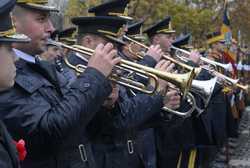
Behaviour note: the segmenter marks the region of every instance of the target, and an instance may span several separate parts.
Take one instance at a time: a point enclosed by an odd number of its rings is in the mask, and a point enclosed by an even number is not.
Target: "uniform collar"
[[[25,61],[30,63],[34,63],[35,65],[36,60],[35,62],[35,57],[21,51],[17,49],[13,49],[13,50],[15,53],[16,57],[21,59]]]

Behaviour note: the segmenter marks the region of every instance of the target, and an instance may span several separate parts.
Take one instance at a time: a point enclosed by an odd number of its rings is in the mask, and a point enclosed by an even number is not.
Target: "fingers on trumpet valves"
[[[151,45],[148,50],[147,49],[146,55],[150,56],[155,60],[158,62],[162,57],[163,56],[163,52],[159,45]]]
[[[100,71],[105,77],[109,76],[112,71],[113,67],[120,62],[121,59],[118,57],[116,57],[117,53],[117,51],[113,49],[113,45],[110,43],[105,44],[107,45],[101,44],[99,44],[96,48],[93,55],[90,58],[88,64],[89,67],[92,67]],[[101,61],[101,65],[100,63]]]

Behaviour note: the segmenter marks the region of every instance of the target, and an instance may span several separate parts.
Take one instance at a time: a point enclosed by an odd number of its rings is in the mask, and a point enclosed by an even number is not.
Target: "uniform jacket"
[[[67,83],[64,77],[60,76],[55,70],[55,66],[43,61],[39,61],[35,64],[29,63],[22,60],[17,62],[17,74],[15,87],[0,95],[0,111],[1,117],[6,124],[9,130],[15,139],[23,138],[26,142],[27,150],[28,154],[26,159],[22,164],[22,168],[67,168],[94,167],[91,160],[91,152],[88,152],[88,141],[85,134],[85,130],[86,126],[95,115],[106,98],[111,92],[111,87],[107,79],[99,72],[93,68],[87,68],[85,72],[71,85],[71,88],[66,87]]]
[[[216,84],[211,98],[208,106],[204,113],[200,116],[203,122],[208,133],[209,140],[211,145],[222,145],[227,135],[226,121],[227,117],[227,108],[225,107],[226,103],[224,95],[222,91],[222,87],[218,84]],[[202,71],[198,78],[200,80],[208,80],[212,77],[208,72]]]
[[[137,142],[134,141],[136,137],[131,135],[131,131],[132,132],[152,118],[156,117],[160,114],[160,110],[162,106],[162,97],[158,94],[151,96],[143,94],[138,94],[135,96],[130,96],[131,93],[130,90],[120,86],[119,100],[114,109],[110,110],[103,108],[99,111],[91,122],[88,126],[88,131],[94,154],[98,167],[109,168],[122,168],[143,166],[144,163],[141,161],[141,158],[137,152]],[[76,57],[70,57],[71,63],[75,64],[84,63]],[[129,154],[128,144],[128,140],[131,140],[133,144],[132,143],[133,152]],[[155,64],[153,59],[148,58],[153,64]],[[154,163],[146,163],[145,164],[151,165]],[[151,137],[150,142],[155,138]],[[147,60],[146,62],[142,64],[146,64]]]
[[[19,168],[19,165],[18,154],[13,141],[4,124],[1,120],[0,123],[0,167],[3,168]]]

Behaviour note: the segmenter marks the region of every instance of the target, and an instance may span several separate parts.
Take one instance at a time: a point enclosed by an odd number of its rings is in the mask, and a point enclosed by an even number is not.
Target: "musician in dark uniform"
[[[169,123],[172,124],[163,124],[156,128],[155,127],[156,137],[157,157],[157,161],[158,167],[173,167],[182,166],[181,163],[182,160],[189,160],[189,156],[191,155],[191,151],[189,152],[190,147],[194,146],[195,140],[195,136],[193,126],[192,118],[181,119],[180,117],[173,116]],[[170,56],[171,46],[175,39],[175,31],[171,25],[171,17],[166,17],[148,28],[144,31],[148,36],[150,40],[151,44],[159,44],[162,49],[166,54]],[[180,109],[178,104],[171,108],[176,109],[182,111],[189,107],[189,105],[182,101]],[[189,151],[187,156],[182,155],[182,151]],[[174,91],[171,92],[175,95]],[[196,152],[192,152],[192,155]]]
[[[46,47],[43,53],[40,54],[40,57],[42,60],[53,61],[60,57],[62,54],[59,46],[53,44],[56,44],[51,41],[54,40],[58,39],[58,34],[60,33],[59,30],[55,30],[55,31],[51,33],[50,38],[51,39],[52,39],[53,40],[49,40],[48,41],[46,45]]]
[[[211,95],[210,101],[208,105],[204,111],[198,116],[194,117],[192,122],[195,138],[195,143],[193,147],[196,151],[196,157],[194,160],[194,166],[198,166],[207,167],[211,159],[214,155],[214,150],[216,150],[216,147],[222,146],[225,141],[226,135],[227,135],[226,120],[227,119],[226,110],[224,107],[224,97],[222,93],[222,88],[218,83],[214,87],[212,97]],[[208,43],[218,48],[224,44],[224,36],[220,35],[222,36],[211,37],[208,39]],[[215,77],[206,70],[202,70],[196,79],[199,80],[206,81]],[[199,59],[201,55],[187,55],[188,59],[192,61],[190,65],[197,67],[201,65]],[[187,50],[184,46],[176,46],[180,48]],[[183,164],[188,165],[187,161],[184,160]],[[215,113],[217,109],[219,112],[219,115],[217,111],[215,116]],[[196,99],[196,103],[200,101]],[[207,82],[208,86],[209,88],[209,82]],[[214,56],[219,57],[217,54]]]
[[[154,129],[152,128],[146,128],[148,129],[136,130],[132,130],[127,133],[129,133],[130,141],[133,139],[134,141],[134,152],[138,157],[137,161],[141,162],[141,167],[150,168],[155,168],[157,167],[156,162],[156,151],[155,140]],[[155,54],[158,46],[150,46],[148,51],[147,52],[143,52],[143,50],[140,46],[126,42],[126,45],[122,45],[119,53],[122,58],[133,61],[137,61],[137,63],[151,67],[155,67],[157,63],[161,59],[160,55],[156,54]],[[128,25],[128,30],[127,28],[126,36],[127,36],[139,42],[144,43],[146,39],[146,38],[142,33],[142,31],[144,20],[143,20]],[[134,78],[136,80],[146,84],[148,83],[148,80],[135,75]],[[140,58],[135,53],[139,53],[146,54],[141,58]],[[126,91],[128,92],[128,93],[133,91],[130,90]],[[131,92],[130,97],[134,96]],[[138,92],[134,91],[132,92],[135,94]],[[134,53],[132,53],[133,50]]]
[[[227,136],[224,140],[224,144],[223,148],[221,147],[220,153],[215,157],[220,158],[222,159],[216,159],[219,161],[227,161],[228,159],[229,154],[229,150],[237,146],[236,145],[235,141],[238,136],[238,124],[240,116],[240,113],[238,108],[237,107],[237,94],[240,91],[232,87],[225,85],[224,87],[222,84],[223,90],[224,100],[227,105],[226,108],[226,115],[225,122],[226,128],[223,134],[220,131],[219,135],[223,135]],[[212,49],[212,54],[210,54],[211,58],[216,57],[217,62],[223,63],[225,64],[230,63],[229,60],[227,50],[226,41],[224,37],[224,43],[222,38],[225,36],[219,32],[215,32],[210,34],[211,38],[211,43],[210,45]],[[232,67],[231,72],[227,70],[221,69],[217,69],[223,74],[232,78],[234,73],[236,74],[236,72],[234,69],[234,65],[232,65]],[[223,122],[219,124],[221,125]],[[219,39],[221,40],[216,40]],[[216,53],[218,54],[213,54]]]
[[[120,55],[125,59],[133,61],[137,61],[139,63],[143,65],[148,65],[146,66],[154,67],[155,66],[157,62],[159,62],[162,57],[157,54],[155,54],[154,50],[158,50],[156,49],[161,47],[158,45],[153,46],[153,45],[149,47],[148,51],[145,52],[145,49],[144,49],[139,46],[135,44],[133,44],[125,39],[126,45],[122,45],[120,51]],[[126,36],[135,40],[139,42],[144,43],[146,40],[146,36],[142,34],[144,21],[143,19],[142,21],[140,21],[129,24],[128,25],[126,33]],[[140,55],[135,55],[138,54]],[[143,55],[144,53],[144,57]]]
[[[192,118],[186,119],[188,120],[184,123],[183,123],[182,127],[177,127],[181,130],[184,129],[183,133],[180,135],[175,135],[175,137],[180,144],[176,145],[178,150],[179,147],[180,153],[178,160],[178,167],[193,167],[197,165],[196,159],[198,154],[197,149],[195,145],[196,132],[194,124],[194,120],[198,120],[196,115],[193,115]],[[190,44],[191,35],[190,33],[188,34],[182,35],[177,38],[176,39],[172,44],[172,46],[189,51],[192,47]],[[200,108],[202,109],[204,107],[200,107],[198,95],[196,95],[193,91],[192,93],[195,97],[196,105]],[[194,139],[192,141],[188,140],[180,140],[184,137],[187,137],[190,136]],[[190,66],[194,66],[194,64],[192,60],[188,60],[187,62]],[[195,54],[192,50],[191,52],[192,58]],[[179,70],[185,72],[185,68],[184,70],[183,68]],[[186,57],[190,57],[184,54],[183,56]],[[171,54],[175,57],[177,55]],[[203,133],[206,130],[202,130]]]
[[[131,162],[131,157],[135,157],[135,153],[133,153],[133,145],[132,148],[129,140],[127,144],[127,130],[138,126],[150,119],[156,114],[160,114],[160,110],[162,106],[164,93],[159,94],[158,92],[152,96],[143,94],[139,94],[133,98],[129,98],[127,94],[120,94],[120,87],[117,87],[114,83],[113,88],[113,92],[95,118],[88,127],[89,133],[91,137],[95,156],[100,167],[129,167],[133,166],[136,167],[138,162]],[[98,16],[94,17],[81,17],[73,18],[72,22],[78,26],[78,44],[89,48],[93,48],[100,43],[106,43],[111,40],[115,44],[124,44],[124,42],[118,38],[119,36],[119,31],[122,27],[124,23],[123,19],[117,17],[103,16]],[[164,81],[164,86],[160,81],[160,89],[165,89],[166,85]]]
[[[229,100],[227,96],[226,95],[232,90],[227,87],[221,86],[222,89],[220,94],[225,95],[224,98],[223,102],[225,103],[226,100],[228,109],[226,111],[222,109],[225,109],[224,106],[220,109],[216,107],[220,112],[220,113],[219,117],[217,113],[214,113],[214,115],[212,118],[212,122],[214,125],[213,131],[215,136],[214,137],[214,141],[218,146],[222,146],[225,142],[226,139],[229,134],[234,133],[230,131],[234,131],[231,129],[227,129],[231,126],[228,122],[233,120],[232,117],[233,114],[230,108]],[[211,50],[208,54],[208,58],[212,60],[214,60],[221,63],[224,63],[225,59],[224,53],[225,45],[225,39],[224,35],[219,32],[214,32],[207,35],[207,42],[210,46]],[[229,73],[224,70],[219,68],[217,68],[218,71],[222,73]],[[213,119],[215,118],[219,119],[217,120]]]
[[[151,128],[149,131],[143,131],[139,134],[136,129],[130,129],[124,133],[122,140],[117,141],[117,143],[116,148],[128,155],[128,162],[130,167],[156,167],[156,161],[153,132]],[[110,16],[110,13],[118,15],[116,16],[125,19],[130,18],[126,14],[126,9],[128,1],[111,1],[106,3],[105,3],[93,8],[89,9],[89,12],[93,13],[97,16]],[[138,63],[152,67],[154,67],[161,57],[162,56],[158,54],[159,46],[151,46],[142,60],[136,62]],[[126,34],[127,35],[138,40],[138,36],[142,31],[140,32],[143,21],[139,21],[131,24],[128,24]],[[132,61],[139,58],[135,58],[128,50],[127,45],[123,44],[119,45],[120,51],[119,55],[123,58]],[[124,99],[135,99],[132,97],[136,97],[137,92],[129,89],[123,90],[125,89],[121,88],[120,95]],[[147,84],[149,80],[138,79],[136,74],[134,79]],[[147,96],[143,97],[139,92],[141,99],[140,101],[147,103]],[[117,161],[118,162],[124,163],[125,157],[121,156]],[[117,146],[118,144],[120,144],[119,147]],[[139,36],[142,37],[142,35]],[[140,110],[143,111],[143,109]]]
[[[14,65],[15,57],[11,45],[13,42],[26,43],[30,41],[28,37],[22,34],[17,34],[12,23],[10,13],[14,6],[16,2],[15,0],[0,0],[0,21],[1,19],[0,28],[0,93],[4,92],[14,86],[14,81],[16,72],[15,63]],[[1,116],[0,120],[0,168],[19,168],[19,159],[18,152],[15,145],[14,141],[8,131],[1,119],[3,118]]]
[[[138,156],[138,160],[142,162],[141,167],[148,168],[155,168],[157,167],[156,162],[156,149],[155,142],[154,129],[152,128],[146,128],[148,129],[136,130],[132,130],[129,132],[131,137],[133,137],[129,139],[134,139],[134,151]],[[151,46],[144,56],[140,59],[140,58],[133,53],[143,53],[141,52],[143,51],[141,47],[137,45],[130,46],[130,43],[127,43],[127,45],[123,45],[121,50],[120,51],[120,55],[124,57],[124,59],[133,60],[133,61],[137,60],[137,63],[151,67],[155,67],[160,58],[158,54],[154,54],[154,49],[158,49],[156,48],[160,46]],[[142,31],[144,20],[137,22],[128,25],[128,29],[127,30],[126,35],[140,42],[145,42],[146,38],[142,33]],[[135,79],[146,84],[148,83],[148,79],[141,78],[138,76],[134,76],[134,80]],[[135,51],[133,52],[132,54],[128,47],[132,47],[130,48]],[[133,96],[132,94],[129,96]]]
[[[0,105],[1,117],[14,139],[18,139],[23,138],[26,142],[28,153],[27,158],[22,163],[22,167],[27,168],[32,167],[61,168],[65,167],[69,168],[90,167],[95,167],[88,141],[85,135],[85,130],[86,126],[111,92],[111,86],[107,77],[110,73],[114,65],[119,62],[120,58],[114,58],[117,52],[113,48],[112,44],[103,45],[99,45],[93,55],[90,59],[86,69],[70,87],[65,86],[67,80],[57,72],[55,66],[45,61],[41,61],[35,56],[40,54],[46,46],[46,42],[50,35],[54,30],[53,26],[49,18],[49,11],[55,11],[55,8],[46,5],[47,1],[18,1],[13,12],[13,18],[17,32],[22,32],[27,34],[31,39],[31,43],[25,44],[14,43],[15,52],[19,58],[16,64],[17,68],[17,74],[14,87],[0,94]]]
[[[206,109],[201,116],[200,116],[203,122],[208,133],[208,137],[209,141],[205,142],[205,138],[198,138],[201,140],[199,144],[200,146],[200,155],[204,158],[202,162],[203,166],[207,167],[209,162],[215,158],[215,153],[223,146],[226,141],[227,135],[228,134],[227,127],[227,123],[228,113],[225,107],[226,102],[224,97],[224,93],[222,92],[223,86],[217,83],[213,91],[212,98],[211,96],[210,102]],[[207,43],[210,47],[207,58],[211,60],[217,61],[217,62],[223,59],[222,51],[224,46],[225,40],[224,35],[221,34],[217,32],[213,33],[207,35]],[[198,77],[199,80],[207,80],[215,77],[206,71],[202,71]],[[215,159],[219,160],[219,156]],[[221,161],[225,161],[224,157]]]
[[[144,31],[148,36],[150,41],[153,45],[159,44],[162,50],[163,50],[165,54],[170,51],[170,47],[175,38],[175,32],[170,25],[170,17],[167,17],[162,20],[151,26]],[[171,154],[170,149],[167,149],[165,145],[163,146],[162,142],[168,139],[163,138],[165,137],[169,138],[169,135],[165,136],[166,134],[170,134],[166,132],[168,132],[169,128],[165,128],[167,129],[165,130],[158,127],[156,128],[155,129],[156,142],[157,154],[157,166],[160,167],[164,167],[163,162],[169,154],[170,152]],[[170,159],[173,161],[166,161],[168,165],[165,165],[165,167],[169,166],[170,167],[176,167],[177,164],[177,160],[174,160]],[[178,157],[178,153],[177,151],[176,157]],[[161,33],[158,31],[162,30],[162,32]],[[175,163],[171,163],[171,162],[176,162],[176,165]],[[164,43],[162,42],[164,39]],[[163,130],[165,131],[160,131]]]
[[[193,116],[191,121],[192,125],[192,131],[195,138],[193,144],[186,144],[186,148],[181,153],[182,158],[179,163],[180,167],[185,167],[189,165],[195,167],[201,166],[205,168],[208,164],[207,154],[210,148],[213,143],[212,138],[213,137],[211,127],[211,122],[206,110],[207,105],[204,107],[204,100],[208,98],[208,96],[206,96],[192,92],[195,96],[196,104],[201,111],[197,111],[197,115]],[[196,50],[191,51],[193,48],[189,40],[191,38],[191,34],[186,34],[177,39],[172,45],[175,47],[189,51],[191,54],[186,54],[182,53],[183,57],[187,59],[187,64],[194,67],[200,67],[200,60],[201,54],[195,51]],[[202,70],[196,78],[196,80],[206,83],[205,87],[210,88],[215,88],[216,84],[216,81],[206,70]],[[191,131],[187,131],[186,134],[189,135]],[[213,90],[209,93],[212,94]],[[211,81],[208,79],[212,79]],[[211,100],[213,97],[209,99]]]
[[[51,39],[47,41],[47,45],[46,50],[42,53],[40,57],[44,60],[49,61],[54,64],[55,64],[57,70],[65,77],[68,82],[68,85],[70,85],[76,78],[75,74],[69,69],[64,67],[64,58],[71,52],[67,49],[63,48],[59,45],[58,46],[57,42],[62,42],[68,45],[73,45],[77,42],[76,41],[75,37],[76,29],[75,27],[71,27],[61,31],[57,30],[56,30],[51,34],[50,38]]]
[[[52,39],[47,42],[47,46],[45,52],[40,55],[41,59],[47,60],[50,61],[54,61],[59,59],[68,54],[68,50],[67,49],[63,49],[55,43],[52,42],[55,41],[59,41],[64,43],[68,45],[74,45],[76,42],[76,38],[75,40],[74,34],[76,33],[76,29],[75,27],[71,27],[66,29],[65,29],[61,31],[57,30],[56,30],[52,33],[50,38]]]

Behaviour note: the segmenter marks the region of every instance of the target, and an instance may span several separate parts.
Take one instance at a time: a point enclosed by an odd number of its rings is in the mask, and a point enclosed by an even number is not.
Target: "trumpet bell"
[[[191,91],[198,94],[202,99],[204,103],[204,105],[205,109],[208,105],[210,100],[213,93],[213,91],[217,82],[217,77],[215,77],[209,80],[203,81],[197,80],[193,80],[192,83]]]
[[[126,67],[132,67],[136,68],[141,69],[146,72],[152,74],[156,75],[157,77],[161,79],[169,82],[173,84],[179,88],[182,92],[184,97],[186,96],[188,92],[191,87],[192,83],[193,78],[194,80],[195,75],[194,70],[191,71],[187,73],[183,74],[176,74],[160,71],[153,68],[142,66],[144,65],[137,64],[126,60],[122,60],[120,65]]]
[[[249,93],[250,91],[250,86],[248,85],[244,85],[237,83],[236,86],[241,89],[245,91],[247,93]]]
[[[229,63],[225,64],[214,61],[204,57],[199,58],[204,62],[209,64],[215,67],[219,67],[225,69],[223,70],[229,71],[233,68],[232,67],[231,63]]]
[[[190,71],[184,74],[177,74],[179,75],[175,74],[173,77],[173,81],[172,82],[181,89],[182,92],[184,97],[186,96],[191,87],[193,79],[194,79],[196,75],[193,69],[192,71]],[[178,83],[175,83],[176,82]]]

